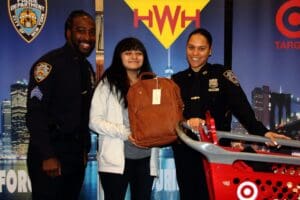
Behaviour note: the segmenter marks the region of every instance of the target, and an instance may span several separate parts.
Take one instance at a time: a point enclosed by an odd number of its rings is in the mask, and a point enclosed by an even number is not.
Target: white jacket
[[[99,147],[97,156],[98,162],[98,171],[103,172],[107,172],[114,173],[123,174],[124,170],[125,164],[124,141],[127,140],[130,133],[130,129],[124,126],[123,121],[123,111],[124,107],[119,101],[116,94],[110,91],[108,82],[106,80],[105,82],[101,81],[96,88],[92,99],[90,113],[90,118],[89,125],[90,129],[97,133],[99,137],[98,138]],[[158,176],[158,162],[159,148],[151,148],[150,171],[151,176]]]

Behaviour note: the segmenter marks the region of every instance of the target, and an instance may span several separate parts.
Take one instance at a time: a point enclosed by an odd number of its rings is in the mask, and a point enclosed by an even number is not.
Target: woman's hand
[[[270,132],[265,133],[265,135],[263,135],[271,140],[271,142],[265,143],[269,146],[276,146],[278,145],[276,141],[276,139],[291,139],[291,138],[282,134],[279,134],[274,132],[268,131]]]
[[[194,132],[198,133],[200,128],[204,125],[205,125],[205,120],[204,120],[200,118],[191,118],[187,120],[187,124],[192,130]]]

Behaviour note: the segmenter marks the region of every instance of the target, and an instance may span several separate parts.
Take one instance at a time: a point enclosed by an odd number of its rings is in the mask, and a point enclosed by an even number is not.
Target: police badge
[[[29,43],[35,39],[39,34],[43,27],[46,21],[47,13],[47,0],[7,0],[8,4],[8,11],[10,18],[11,21],[15,29],[22,38],[23,39],[28,43]]]
[[[218,80],[219,79],[209,79],[209,86],[208,91],[211,92],[218,92],[219,91]]]

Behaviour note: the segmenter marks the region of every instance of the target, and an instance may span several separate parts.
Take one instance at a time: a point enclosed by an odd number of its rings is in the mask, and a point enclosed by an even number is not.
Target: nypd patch
[[[28,43],[32,42],[39,34],[43,28],[45,24],[47,16],[47,12],[48,8],[47,3],[48,5],[47,0],[7,0],[8,6],[8,11],[12,24],[19,35]]]
[[[34,79],[38,82],[40,82],[46,79],[50,73],[52,68],[53,67],[49,64],[45,62],[39,62],[39,64],[38,62],[34,68]]]
[[[234,74],[232,70],[226,70],[223,74],[225,78],[232,82],[233,83],[237,86],[239,86],[240,85],[238,80],[236,76]]]

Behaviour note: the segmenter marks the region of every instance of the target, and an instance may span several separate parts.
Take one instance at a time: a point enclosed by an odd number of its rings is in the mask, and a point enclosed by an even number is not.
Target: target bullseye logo
[[[256,199],[258,195],[258,191],[257,187],[254,183],[249,181],[245,181],[238,186],[237,191],[237,195],[239,200],[254,200]]]
[[[300,38],[300,32],[299,28],[300,24],[300,1],[298,0],[290,0],[288,1],[287,1],[281,6],[277,12],[275,22],[276,20],[276,25],[279,31],[282,34],[288,38],[292,38],[297,39],[295,38]]]

